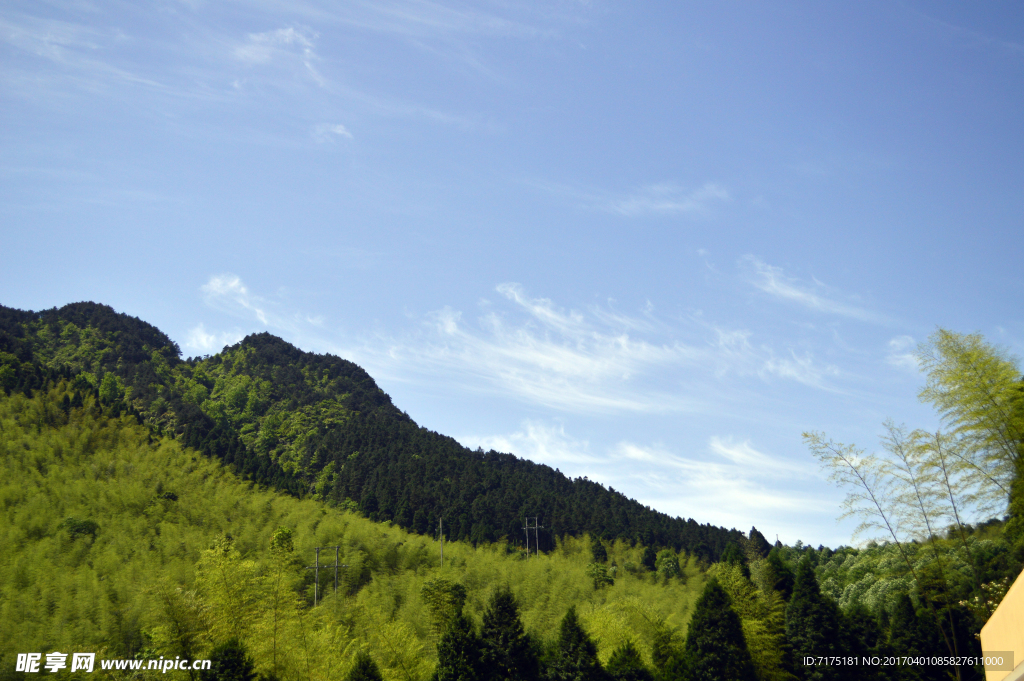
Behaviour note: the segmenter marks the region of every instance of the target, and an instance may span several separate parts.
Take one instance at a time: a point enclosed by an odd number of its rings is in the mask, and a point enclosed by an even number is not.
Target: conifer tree
[[[654,634],[652,644],[652,662],[656,670],[660,672],[668,663],[673,654],[677,652],[677,647],[675,644],[675,630],[663,625],[657,628]]]
[[[839,644],[840,630],[839,611],[834,602],[822,595],[810,560],[805,557],[798,566],[792,597],[786,611],[786,637],[792,653],[794,671],[799,678],[809,681],[821,681],[838,678],[838,667],[828,666],[805,666],[802,660],[807,657],[842,655],[847,651],[842,650]]]
[[[840,618],[840,652],[860,660],[867,656],[885,656],[881,629],[877,620],[862,603],[854,603]],[[846,678],[867,681],[886,678],[883,671],[879,667],[861,666],[853,674],[851,669],[846,671]]]
[[[851,654],[859,657],[876,654],[881,638],[881,630],[877,620],[862,603],[854,603],[842,617],[841,624],[841,630],[842,648]]]
[[[360,651],[353,667],[346,678],[346,681],[383,681],[382,675],[377,664],[368,653],[364,651]]]
[[[462,585],[443,578],[438,578],[426,581],[421,590],[421,597],[428,608],[431,616],[432,629],[437,636],[441,635],[461,612],[466,599],[466,588]]]
[[[668,657],[667,657],[663,666],[659,668],[655,681],[692,681],[695,666],[693,660],[693,655],[685,650],[673,649]]]
[[[895,656],[915,657],[932,653],[937,646],[935,631],[930,617],[921,618],[908,594],[903,594],[898,599],[893,609],[890,621],[889,652]],[[922,669],[914,665],[905,665],[899,671],[898,678],[910,680],[923,679]]]
[[[494,593],[484,614],[481,634],[483,664],[491,678],[497,681],[531,681],[537,679],[539,674],[539,661],[526,634],[520,618],[518,603],[508,586]]]
[[[732,610],[729,597],[716,580],[711,579],[697,602],[689,626],[685,647],[691,659],[690,680],[695,681],[717,681],[725,679],[753,679],[755,674],[738,615]]]
[[[642,553],[641,563],[645,568],[653,572],[656,568],[657,553],[653,546],[647,545]]]
[[[598,659],[596,645],[582,627],[576,613],[575,606],[571,606],[561,622],[558,640],[546,676],[552,681],[602,681],[606,677]]]
[[[654,677],[644,664],[640,654],[631,641],[626,641],[613,652],[606,669],[609,677],[615,681],[654,681]]]
[[[438,661],[432,681],[478,681],[485,676],[481,656],[481,643],[474,630],[471,620],[460,612],[452,618],[438,645]]]
[[[200,671],[200,681],[254,681],[256,677],[253,660],[249,657],[244,646],[237,638],[233,638],[214,648],[209,657],[211,665],[209,669]]]
[[[772,547],[761,532],[756,529],[756,527],[752,527],[748,537],[748,541],[746,547],[748,555],[748,559],[763,559],[767,557]]]
[[[780,593],[784,600],[788,601],[793,593],[794,581],[794,576],[792,571],[785,563],[782,559],[779,545],[770,550],[766,560],[769,573],[769,583],[772,588]]]

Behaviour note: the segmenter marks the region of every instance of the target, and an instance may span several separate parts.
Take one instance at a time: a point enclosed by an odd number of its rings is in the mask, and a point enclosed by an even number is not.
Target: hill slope
[[[371,519],[388,521],[417,532],[429,532],[443,515],[447,536],[477,542],[520,537],[523,516],[540,516],[547,530],[540,539],[543,549],[554,547],[554,536],[591,534],[607,539],[641,540],[645,544],[683,549],[710,562],[717,559],[728,544],[741,541],[742,533],[661,514],[585,478],[572,480],[553,469],[503,453],[468,450],[454,440],[416,425],[359,366],[335,356],[306,353],[268,333],[253,335],[211,357],[182,360],[179,347],[153,325],[93,303],[79,303],[37,313],[0,307],[0,384],[8,390],[28,391],[43,384],[46,375],[77,376],[77,390],[94,392],[104,403],[137,415],[156,429],[230,465],[247,477],[298,496],[311,495],[339,506],[356,507]]]
[[[256,488],[170,438],[155,438],[131,416],[114,417],[88,394],[80,407],[62,407],[76,392],[71,381],[58,380],[32,397],[0,395],[0,679],[16,678],[14,656],[26,652],[96,652],[99,658],[208,657],[213,647],[237,636],[255,658],[258,672],[282,679],[344,679],[358,649],[368,650],[383,668],[386,679],[425,680],[435,665],[437,637],[422,589],[430,580],[444,579],[465,587],[466,613],[478,623],[492,591],[510,585],[520,605],[523,624],[536,639],[548,642],[569,605],[576,605],[604,660],[626,637],[636,642],[648,662],[659,631],[683,632],[705,578],[691,563],[682,576],[665,578],[638,568],[642,548],[619,542],[607,545],[609,559],[629,568],[599,583],[592,579],[590,538],[566,538],[551,553],[524,560],[522,553],[503,544],[446,543],[442,568],[437,541],[316,502]],[[335,596],[333,570],[320,573],[320,604],[313,608],[314,551],[314,547],[339,547],[340,585]],[[271,544],[281,527],[290,532],[289,541]],[[326,549],[319,561],[333,564],[334,551]]]

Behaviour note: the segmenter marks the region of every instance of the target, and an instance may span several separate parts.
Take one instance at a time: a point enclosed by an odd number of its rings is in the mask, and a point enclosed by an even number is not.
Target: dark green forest
[[[335,356],[307,354],[268,334],[253,335],[215,356],[182,360],[177,346],[154,327],[100,305],[85,303],[34,314],[0,307],[0,678],[19,678],[13,659],[20,652],[92,652],[126,659],[211,658],[209,672],[171,671],[178,679],[487,679],[710,679],[982,679],[981,668],[961,666],[806,666],[806,657],[979,655],[978,632],[1024,563],[1021,517],[1023,430],[1021,376],[1011,360],[976,337],[938,332],[921,354],[928,379],[921,398],[936,406],[949,430],[928,434],[889,424],[878,456],[808,432],[809,450],[850,494],[846,507],[870,541],[859,548],[769,544],[755,527],[746,534],[661,515],[589,480],[575,480],[508,454],[473,452],[410,421],[360,368]],[[519,543],[523,515],[541,515],[547,530],[539,553],[527,557]],[[975,525],[964,520],[968,508],[1009,512]],[[309,570],[319,546],[321,564],[339,562],[337,590],[334,570]],[[147,678],[154,673],[104,670],[106,677]],[[434,522],[445,517],[444,561]]]
[[[335,356],[306,353],[268,333],[253,335],[213,356],[183,360],[178,346],[152,325],[95,303],[79,303],[39,313],[0,308],[0,385],[9,390],[37,389],[53,373],[77,377],[80,390],[94,390],[102,400],[141,417],[145,423],[228,465],[247,478],[297,496],[312,496],[338,506],[354,505],[371,520],[387,520],[418,533],[433,531],[442,515],[446,537],[485,543],[504,537],[517,542],[526,516],[543,518],[540,547],[550,549],[556,536],[590,534],[606,540],[628,539],[689,552],[708,561],[715,561],[740,532],[661,514],[587,479],[569,479],[558,471],[508,454],[468,450],[453,439],[415,425],[359,366]]]

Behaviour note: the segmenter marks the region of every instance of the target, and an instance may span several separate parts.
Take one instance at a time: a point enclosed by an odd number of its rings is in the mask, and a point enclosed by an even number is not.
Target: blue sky
[[[805,429],[875,448],[885,419],[935,428],[935,416],[915,399],[922,380],[909,353],[937,327],[980,333],[1014,353],[1024,348],[1021,260],[1024,10],[1016,3],[893,2],[785,3],[442,2],[387,0],[360,2],[4,2],[0,17],[0,303],[32,310],[92,299],[159,325],[190,355],[211,353],[253,331],[269,330],[307,350],[335,353],[360,363],[414,420],[471,446],[494,447],[600,481],[667,513],[816,544],[849,543],[852,523],[836,524],[843,493],[829,485],[800,440]]]

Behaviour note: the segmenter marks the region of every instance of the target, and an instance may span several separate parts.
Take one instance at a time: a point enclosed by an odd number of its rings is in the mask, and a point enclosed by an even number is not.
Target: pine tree
[[[840,650],[846,654],[852,656],[859,660],[866,656],[879,656],[884,657],[884,653],[880,650],[882,642],[881,629],[877,620],[863,604],[855,603],[850,609],[841,615]],[[856,674],[852,674],[849,669],[846,674],[846,678],[870,681],[883,678],[881,669],[877,667],[862,666],[856,670]]]
[[[494,593],[484,614],[481,633],[484,668],[488,671],[492,679],[504,681],[529,681],[539,678],[539,662],[526,634],[520,618],[518,604],[510,589],[506,587]]]
[[[598,659],[596,645],[581,626],[574,605],[568,611],[561,622],[558,640],[546,674],[551,681],[602,681],[606,677]]]
[[[641,563],[645,568],[653,572],[656,568],[657,553],[653,546],[647,545],[642,553]]]
[[[673,649],[662,667],[660,667],[657,674],[656,681],[692,681],[695,667],[693,655],[685,650],[679,650]]]
[[[462,611],[466,598],[466,588],[462,585],[443,578],[438,578],[425,582],[421,590],[421,596],[430,613],[432,628],[435,635],[440,637]]]
[[[360,651],[353,667],[346,678],[346,681],[384,681],[378,666],[367,652]]]
[[[794,582],[794,576],[792,571],[782,560],[780,548],[777,546],[770,551],[766,560],[770,576],[769,580],[772,588],[780,593],[785,601],[789,601],[793,592]]]
[[[792,597],[786,611],[786,637],[792,653],[793,667],[798,677],[810,681],[821,681],[838,678],[838,667],[802,664],[805,657],[840,655],[847,653],[840,647],[840,614],[834,602],[822,595],[810,560],[805,557],[798,566]]]
[[[748,558],[752,560],[758,558],[762,559],[766,558],[772,548],[771,544],[767,541],[763,534],[756,529],[756,527],[752,527],[748,537],[747,548]]]
[[[214,648],[210,654],[209,659],[211,663],[210,669],[200,671],[200,681],[254,681],[256,677],[253,660],[249,657],[242,643],[235,637]]]
[[[615,681],[654,681],[654,677],[644,664],[640,654],[631,641],[626,641],[613,652],[606,668],[609,677]]]
[[[654,634],[652,644],[652,662],[656,670],[660,672],[668,663],[670,659],[677,651],[675,636],[675,630],[663,625],[657,628]]]
[[[481,656],[481,642],[474,632],[471,620],[460,612],[452,620],[442,636],[438,646],[438,662],[433,677],[433,681],[477,681],[484,677]]]
[[[936,649],[937,637],[930,617],[921,618],[908,594],[903,594],[898,599],[893,609],[890,621],[888,646],[890,655],[914,657],[930,654]],[[898,671],[897,678],[909,681],[924,678],[923,669],[915,665],[904,665]]]
[[[689,626],[685,647],[691,658],[690,678],[694,681],[718,681],[726,679],[753,679],[755,675],[750,655],[746,645],[739,617],[732,609],[729,597],[716,580],[711,579],[697,602]]]

